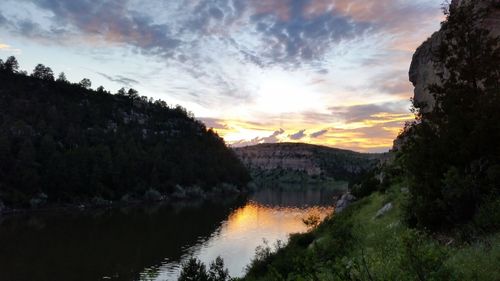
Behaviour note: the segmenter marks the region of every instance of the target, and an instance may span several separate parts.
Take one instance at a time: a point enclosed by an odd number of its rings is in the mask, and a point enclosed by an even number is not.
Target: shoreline
[[[56,203],[54,204],[48,203],[42,207],[13,208],[7,207],[0,211],[0,218],[4,218],[18,215],[35,214],[56,212],[60,213],[65,212],[102,210],[124,208],[130,208],[151,206],[164,205],[187,204],[193,204],[213,201],[215,199],[220,200],[219,196],[224,196],[222,200],[231,199],[235,199],[242,198],[248,195],[249,191],[247,188],[246,190],[234,191],[215,191],[208,192],[194,196],[179,197],[165,196],[157,200],[149,200],[145,199],[141,200],[137,199],[128,201],[118,200],[114,201],[110,200],[105,200],[99,203],[92,203],[92,199],[91,201],[76,203]]]

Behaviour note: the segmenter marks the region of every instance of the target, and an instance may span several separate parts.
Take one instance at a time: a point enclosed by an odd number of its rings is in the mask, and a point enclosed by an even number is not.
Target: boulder
[[[39,193],[29,201],[30,203],[31,208],[38,208],[42,207],[47,204],[48,197],[45,193],[41,192],[42,193]]]
[[[104,198],[97,196],[92,199],[92,203],[93,205],[102,207],[104,206],[108,206],[112,204],[112,201],[106,200]]]
[[[186,191],[182,186],[178,185],[176,185],[174,189],[174,192],[172,193],[172,197],[178,199],[186,199],[187,197]]]
[[[161,201],[163,198],[161,194],[161,193],[154,189],[151,188],[147,190],[144,195],[144,199],[148,201]]]
[[[356,200],[356,197],[349,193],[344,193],[339,200],[338,199],[335,205],[336,206],[335,211],[335,212],[339,213],[341,212],[354,201]]]
[[[382,207],[382,208],[378,210],[374,218],[379,218],[383,216],[389,211],[393,208],[393,204],[394,203],[390,202],[386,204]]]

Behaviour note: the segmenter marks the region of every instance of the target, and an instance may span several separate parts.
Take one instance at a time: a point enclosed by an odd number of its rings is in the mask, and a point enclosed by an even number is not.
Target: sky
[[[0,5],[0,57],[16,56],[22,68],[30,73],[38,62],[51,67],[55,73],[64,72],[70,81],[76,82],[89,77],[93,88],[102,85],[112,93],[123,87],[137,89],[140,94],[185,107],[233,146],[280,142],[302,142],[366,152],[382,152],[391,149],[393,140],[406,122],[413,118],[409,110],[414,88],[408,80],[408,70],[414,50],[438,28],[443,18],[440,0],[158,0],[1,0]]]

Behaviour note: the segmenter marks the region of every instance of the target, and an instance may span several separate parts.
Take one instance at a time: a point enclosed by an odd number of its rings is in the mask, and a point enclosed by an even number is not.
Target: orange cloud
[[[363,119],[357,120],[350,122],[342,121],[331,123],[324,123],[320,120],[305,122],[297,122],[295,116],[291,116],[295,121],[288,124],[284,124],[282,129],[278,128],[273,124],[268,124],[251,122],[247,122],[243,120],[227,120],[217,119],[217,121],[211,120],[211,125],[218,125],[218,128],[214,128],[226,141],[229,145],[238,146],[254,145],[259,143],[280,142],[302,142],[353,150],[363,152],[375,152],[386,151],[392,148],[393,141],[403,127],[405,122],[414,119],[412,113],[376,112]],[[297,139],[297,132],[301,132],[301,137]]]

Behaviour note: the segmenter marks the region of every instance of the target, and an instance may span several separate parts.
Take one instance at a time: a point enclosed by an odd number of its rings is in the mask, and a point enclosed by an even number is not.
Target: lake
[[[175,280],[179,273],[181,263],[194,256],[207,263],[221,256],[233,277],[243,276],[246,265],[253,259],[256,246],[263,245],[263,238],[271,245],[278,240],[286,241],[289,234],[307,231],[302,219],[314,214],[324,218],[331,213],[336,191],[321,189],[282,191],[267,189],[250,194],[247,198],[226,198],[217,202],[206,201],[142,207],[119,208],[104,210],[90,210],[25,214],[0,218],[0,281],[28,281],[39,280],[46,281],[133,280]]]

